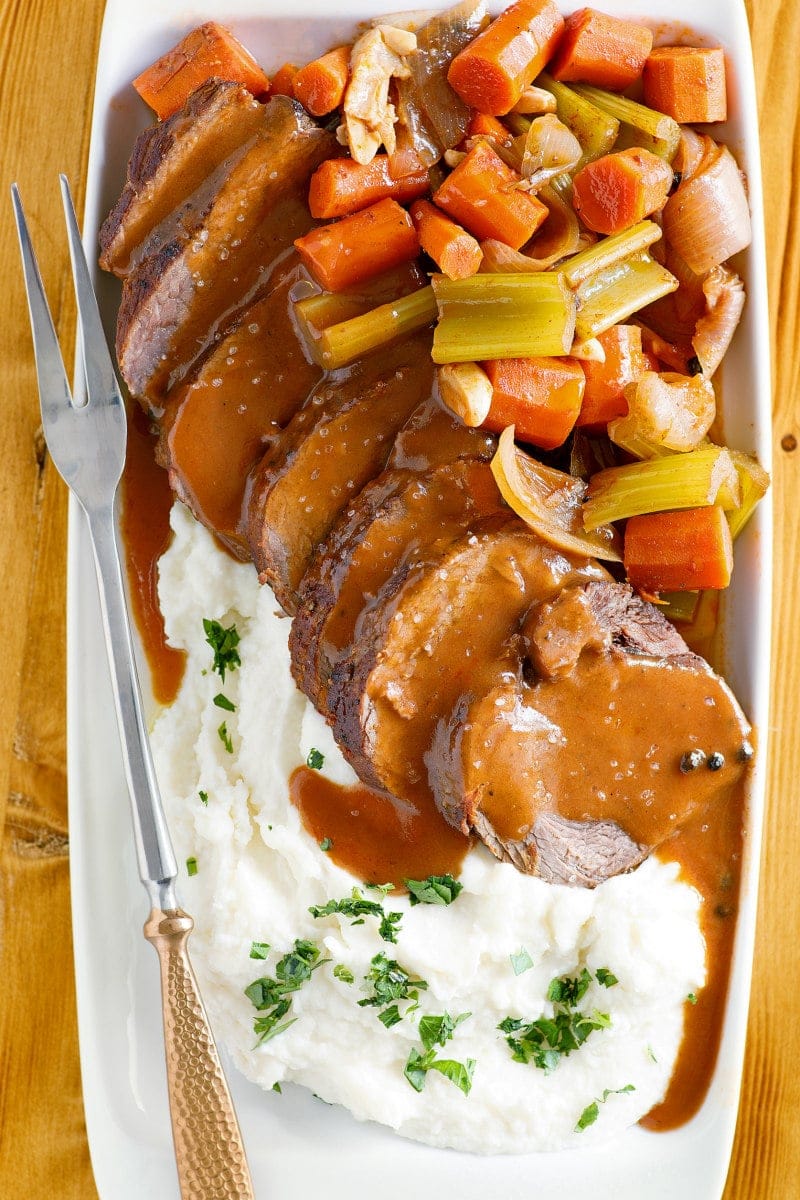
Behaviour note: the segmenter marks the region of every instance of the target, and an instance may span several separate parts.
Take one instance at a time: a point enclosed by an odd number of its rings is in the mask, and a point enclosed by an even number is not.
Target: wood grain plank
[[[800,353],[797,334],[800,311],[800,234],[796,196],[800,182],[800,84],[796,55],[800,40],[800,6],[793,0],[752,0],[748,4],[758,91],[764,188],[773,381],[774,455],[773,499],[776,523],[769,781],[753,985],[741,1106],[725,1200],[767,1200],[800,1195],[800,1140],[797,1135],[797,1118],[800,1113],[800,1027],[786,1008],[800,987],[800,891],[795,884],[800,843],[800,806],[795,802],[796,781],[800,775],[800,663],[796,651],[796,594],[800,540],[800,450],[783,450],[783,439],[800,439]]]
[[[27,209],[62,346],[74,344],[75,322],[56,176],[63,169],[77,185],[80,205],[88,144],[87,96],[91,95],[102,11],[99,0],[74,0],[67,6],[41,0],[18,0],[0,6],[0,146],[4,147],[3,195],[0,204],[0,260],[7,266],[0,298],[0,443],[4,447],[0,482],[0,578],[3,582],[3,686],[0,690],[0,828],[0,978],[4,981],[0,1014],[0,1192],[5,1200],[88,1200],[96,1196],[85,1133],[78,1060],[69,899],[65,745],[65,636],[66,491],[46,454],[42,439],[26,309],[7,188],[9,167],[18,180]]]
[[[63,685],[65,493],[42,450],[26,313],[8,204],[0,197],[0,260],[8,267],[0,297],[0,440],[4,450],[0,486],[0,577],[4,586],[4,682],[0,692],[0,974],[0,1194],[6,1200],[91,1200],[95,1195],[84,1131],[77,1057],[67,866]],[[794,883],[800,854],[800,805],[794,795],[800,772],[800,658],[795,650],[795,598],[800,540],[800,449],[782,450],[782,438],[800,439],[800,225],[795,197],[800,186],[800,5],[796,0],[748,0],[760,107],[766,208],[774,393],[776,543],[770,781],[753,994],[741,1111],[725,1200],[773,1200],[800,1196],[800,1071],[800,1024],[791,1013],[800,987],[800,889]],[[85,173],[91,91],[103,0],[5,0],[0,6],[0,144],[6,185],[9,166],[19,180],[36,239],[63,346],[73,344],[74,314],[57,204],[56,171],[66,169],[76,184]]]

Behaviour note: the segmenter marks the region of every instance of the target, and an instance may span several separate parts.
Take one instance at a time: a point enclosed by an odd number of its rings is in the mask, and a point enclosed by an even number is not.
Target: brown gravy
[[[462,757],[465,787],[472,787],[472,763],[481,762],[476,783],[488,775],[493,790],[480,806],[503,839],[525,838],[538,811],[555,811],[571,821],[614,821],[639,845],[659,846],[696,814],[725,802],[720,800],[745,776],[748,767],[737,758],[746,735],[729,695],[718,694],[713,703],[711,679],[694,670],[635,656],[610,656],[589,652],[583,655],[567,678],[541,681],[530,687],[507,684],[496,688],[469,711],[470,724],[463,736]],[[713,772],[706,764],[686,774],[679,767],[684,751],[722,752],[725,765]]]
[[[304,766],[293,771],[290,782],[290,795],[310,835],[320,843],[328,837],[332,844],[329,852],[333,861],[366,882],[402,885],[405,879],[423,879],[433,874],[458,874],[470,840],[447,824],[432,804],[397,799],[384,792],[362,786],[346,787],[333,783],[318,772]]]
[[[720,1043],[729,981],[740,886],[744,815],[744,789],[740,788],[727,808],[718,805],[712,814],[698,816],[658,852],[661,859],[680,861],[682,878],[693,885],[702,895],[701,926],[706,944],[706,984],[698,995],[696,1004],[685,1004],[683,1040],[666,1095],[639,1123],[655,1132],[674,1129],[691,1119],[703,1103],[714,1074]]]
[[[154,453],[157,438],[150,431],[148,418],[137,404],[129,411],[127,454],[121,485],[122,510],[120,520],[129,593],[135,619],[150,671],[153,695],[158,704],[169,705],[177,695],[184,674],[185,654],[167,645],[163,618],[158,604],[157,587],[157,561],[170,542],[169,513],[174,499],[166,472],[156,464]]]

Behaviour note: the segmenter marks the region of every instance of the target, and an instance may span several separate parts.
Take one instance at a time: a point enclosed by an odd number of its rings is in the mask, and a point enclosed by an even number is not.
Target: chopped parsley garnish
[[[471,1015],[468,1011],[454,1018],[447,1011],[441,1015],[427,1015],[421,1018],[419,1024],[420,1036],[425,1052],[421,1053],[416,1049],[411,1050],[404,1071],[407,1080],[417,1092],[421,1092],[424,1087],[428,1071],[435,1070],[451,1081],[466,1095],[470,1093],[475,1067],[475,1059],[467,1058],[464,1063],[451,1059],[438,1059],[436,1046],[444,1046],[453,1036],[458,1026]]]
[[[306,765],[313,770],[320,770],[324,764],[325,758],[321,751],[314,747],[312,747],[309,752],[306,761]]]
[[[398,912],[389,912],[382,915],[378,931],[381,939],[387,942],[397,944],[397,935],[400,931],[400,924],[402,917],[402,913]]]
[[[401,1016],[406,1016],[418,1007],[419,991],[427,989],[428,985],[426,981],[411,976],[394,960],[390,960],[381,952],[372,958],[369,972],[364,977],[366,983],[371,986],[371,994],[358,1001],[359,1007],[370,1006],[386,1010],[398,1001],[407,1000],[412,1002]],[[383,1019],[384,1013],[378,1013],[379,1019]]]
[[[227,728],[226,722],[223,721],[221,725],[218,728],[217,733],[224,746],[227,753],[232,754],[233,752],[233,746],[231,738]]]
[[[686,998],[687,1002],[692,1005],[696,1005],[698,1001],[697,994],[692,992],[688,994]]]
[[[209,797],[207,792],[201,789],[198,793],[200,801],[204,806],[208,806]]]
[[[575,1127],[575,1132],[582,1131],[595,1123],[598,1117],[600,1105],[605,1103],[611,1095],[631,1093],[636,1090],[633,1084],[628,1084],[621,1088],[617,1089],[605,1089],[601,1097],[588,1105],[583,1111]]]
[[[649,1044],[647,1047],[647,1053],[649,1058],[652,1062],[657,1064],[658,1060],[652,1048]]]
[[[601,986],[608,988],[615,986],[619,981],[617,977],[610,971],[606,968],[597,968],[596,975],[596,979]]]
[[[243,990],[257,1010],[265,1015],[255,1018],[254,1028],[257,1038],[256,1047],[289,1028],[297,1018],[284,1021],[291,1008],[292,994],[311,978],[312,972],[328,959],[321,959],[321,951],[313,942],[296,938],[293,950],[284,955],[276,965],[274,978],[266,976],[256,980]]]
[[[251,959],[262,960],[266,960],[270,949],[270,943],[252,941],[249,956]]]
[[[190,877],[195,876],[198,872],[198,865],[196,857],[188,857],[186,860],[186,864],[187,872]]]
[[[222,693],[218,693],[213,699],[214,705],[228,712],[236,712],[236,705],[231,701]]]
[[[423,880],[403,880],[410,894],[410,902],[412,906],[421,903],[444,905],[452,903],[463,889],[463,885],[450,874],[445,874],[440,876],[432,875]]]
[[[327,852],[331,850],[333,846],[333,842],[329,837],[325,837],[319,844],[321,851]]]
[[[351,918],[351,925],[364,924],[364,916],[380,916],[379,935],[384,941],[396,943],[402,914],[398,912],[385,912],[380,902],[366,899],[358,888],[354,886],[351,896],[336,900],[330,900],[324,905],[313,905],[308,910],[315,919],[338,914]]]
[[[562,1056],[566,1057],[581,1046],[592,1032],[611,1026],[609,1015],[595,1010],[588,1014],[577,1007],[592,982],[592,975],[585,967],[577,977],[565,976],[551,980],[546,996],[554,1005],[553,1015],[528,1022],[508,1016],[497,1027],[504,1034],[514,1060],[523,1064],[531,1063],[549,1074],[556,1068]],[[604,986],[614,986],[609,980]],[[609,971],[605,977],[610,980],[611,976]]]
[[[211,647],[213,651],[213,670],[219,674],[224,683],[226,670],[232,671],[242,665],[237,647],[241,639],[234,624],[225,628],[216,620],[203,619],[203,626],[206,636],[206,641]]]
[[[333,973],[334,977],[347,984],[352,984],[354,981],[354,976],[351,970],[343,964],[337,964],[333,969]]]
[[[510,960],[514,974],[518,976],[532,968],[534,964],[528,952],[524,947],[520,947],[519,951],[510,955]]]
[[[282,1094],[282,1090],[279,1082],[277,1080],[272,1086],[272,1090],[278,1094]]]
[[[402,1020],[402,1016],[396,1003],[387,1008],[378,1014],[378,1018],[384,1025],[388,1029]]]

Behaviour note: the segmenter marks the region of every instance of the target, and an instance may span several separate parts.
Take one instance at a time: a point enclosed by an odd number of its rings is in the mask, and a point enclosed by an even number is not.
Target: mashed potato
[[[179,863],[194,857],[197,873],[180,880],[181,895],[196,921],[192,954],[215,1031],[245,1075],[267,1089],[280,1080],[296,1080],[327,1101],[344,1105],[359,1119],[380,1121],[408,1138],[485,1154],[553,1150],[607,1138],[647,1112],[665,1092],[680,1042],[685,998],[704,983],[704,946],[698,923],[699,896],[678,879],[678,865],[654,860],[591,891],[549,885],[495,861],[481,846],[468,855],[461,877],[463,891],[447,908],[390,897],[384,907],[403,914],[396,946],[380,939],[375,916],[353,926],[346,916],[311,918],[309,906],[348,896],[357,880],[334,864],[305,830],[288,796],[288,777],[314,746],[324,754],[323,774],[345,784],[355,780],[323,721],[292,683],[287,645],[289,627],[268,588],[259,587],[252,566],[235,564],[179,503],[171,513],[175,539],[160,564],[160,596],[170,641],[189,655],[179,698],[157,720],[152,739],[158,774]],[[529,1022],[553,1013],[547,987],[555,977],[579,975],[585,966],[594,978],[579,1007],[608,1014],[610,1021],[550,1071],[514,1061],[498,1023],[510,1016]],[[292,997],[292,1026],[256,1048],[255,1009],[244,989],[260,976],[269,976],[297,938],[312,940],[327,960]],[[444,1075],[430,1070],[420,1093],[412,1089],[403,1072],[412,1048],[421,1051],[419,1016],[471,1013],[437,1055],[442,1059],[475,1060],[473,1086],[467,1096]],[[409,973],[427,982],[417,1011],[386,1029],[371,1006],[360,1007],[372,958],[383,952]],[[237,625],[241,666],[221,682],[204,636],[203,617]],[[608,1091],[593,1124],[576,1131],[581,1114]],[[224,712],[212,702],[221,690],[236,705],[236,712]],[[250,958],[252,942],[271,945],[265,962]],[[612,972],[619,982],[603,988],[595,978],[600,967]],[[217,732],[223,717],[233,746],[229,754]]]

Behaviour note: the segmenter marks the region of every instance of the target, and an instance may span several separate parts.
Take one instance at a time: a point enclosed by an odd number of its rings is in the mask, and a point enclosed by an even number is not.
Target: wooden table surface
[[[56,173],[66,171],[76,187],[79,210],[88,148],[91,97],[104,0],[6,0],[0,7],[0,255],[5,271],[0,297],[0,570],[5,681],[0,689],[0,1021],[0,1195],[8,1200],[89,1200],[96,1196],[85,1135],[78,1060],[70,923],[65,758],[65,587],[66,491],[43,449],[25,303],[7,189],[14,177],[21,185],[62,345],[73,345],[74,310],[58,205]],[[789,1200],[800,1195],[800,1024],[794,1006],[800,991],[800,736],[800,656],[795,649],[800,515],[800,365],[800,214],[792,190],[800,185],[800,0],[749,0],[748,11],[752,30],[761,120],[773,362],[776,533],[770,783],[751,1012],[741,1108],[726,1200]]]

